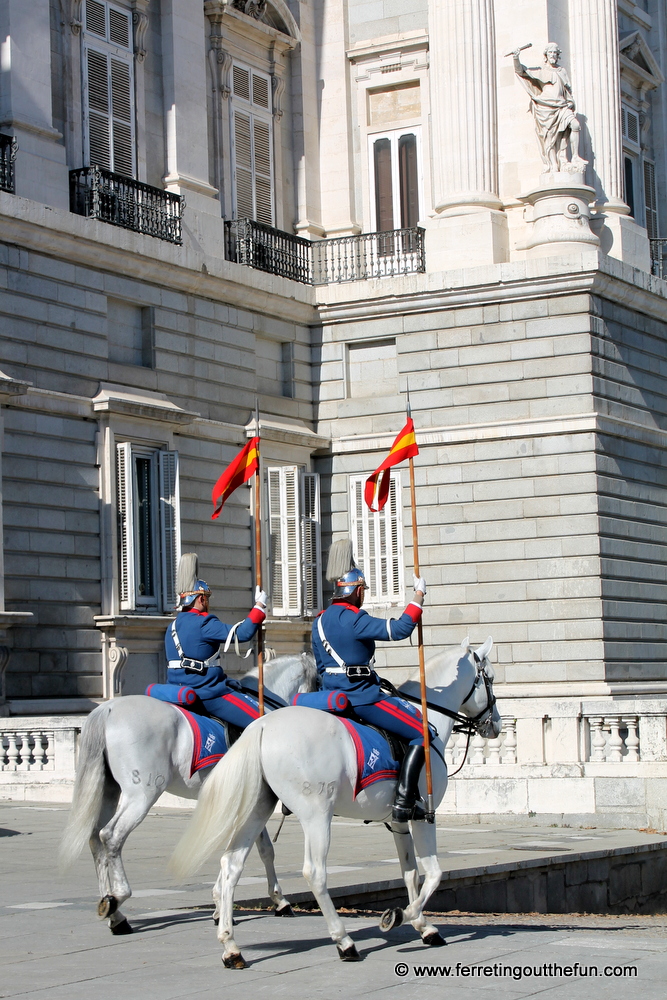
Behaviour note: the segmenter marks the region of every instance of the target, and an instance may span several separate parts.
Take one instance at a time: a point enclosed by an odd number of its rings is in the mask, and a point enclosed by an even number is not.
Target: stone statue
[[[579,143],[581,126],[576,116],[571,84],[567,72],[559,63],[561,51],[558,45],[551,41],[544,50],[544,67],[537,69],[529,69],[521,63],[519,56],[521,49],[512,52],[515,72],[531,99],[531,105],[540,151],[547,172],[582,172],[588,163],[579,156]],[[570,149],[570,161],[567,157],[568,145]]]

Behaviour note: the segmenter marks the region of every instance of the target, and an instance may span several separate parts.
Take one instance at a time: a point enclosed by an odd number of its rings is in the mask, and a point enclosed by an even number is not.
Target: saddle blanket
[[[213,766],[223,757],[229,748],[227,729],[223,721],[214,718],[196,715],[180,706],[176,705],[186,718],[191,728],[193,736],[193,751],[191,764],[190,777],[198,770]]]
[[[389,745],[385,739],[374,729],[342,717],[340,720],[346,728],[352,739],[355,747],[357,759],[357,780],[354,792],[355,799],[361,790],[376,782],[385,780],[396,781],[399,773],[399,763],[393,759]]]

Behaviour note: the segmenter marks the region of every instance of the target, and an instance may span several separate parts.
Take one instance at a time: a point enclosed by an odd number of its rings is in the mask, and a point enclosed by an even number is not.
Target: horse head
[[[502,730],[502,720],[497,707],[493,687],[495,676],[489,657],[493,644],[493,639],[489,636],[479,649],[474,650],[470,647],[468,637],[462,642],[461,647],[474,664],[475,677],[471,691],[460,707],[460,712],[470,720],[483,738],[490,739],[497,737]]]

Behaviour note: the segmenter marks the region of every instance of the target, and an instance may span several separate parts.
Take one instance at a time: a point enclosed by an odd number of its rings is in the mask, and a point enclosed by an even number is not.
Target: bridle
[[[469,717],[459,712],[455,712],[427,700],[427,708],[451,718],[455,723],[452,730],[455,733],[466,733],[470,736],[473,732],[478,732],[491,716],[496,700],[492,690],[491,680],[486,672],[484,661],[479,658],[476,652],[472,651],[475,663],[476,674],[471,687],[461,704],[461,708],[473,697],[480,682],[484,682],[487,698],[487,704],[475,717]],[[398,691],[398,696],[416,704],[421,704],[421,699]]]

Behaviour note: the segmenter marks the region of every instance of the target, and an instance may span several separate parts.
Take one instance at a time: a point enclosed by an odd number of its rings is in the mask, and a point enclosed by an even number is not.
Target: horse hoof
[[[274,914],[277,917],[294,917],[294,913],[291,906],[288,902],[285,902],[275,909]]]
[[[225,968],[232,969],[243,969],[247,967],[247,965],[241,953],[235,953],[227,956],[223,956],[222,960]]]
[[[118,900],[112,895],[106,895],[105,897],[101,898],[98,904],[97,911],[99,918],[106,919],[115,913],[118,907]]]
[[[383,912],[379,926],[381,931],[386,933],[399,926],[403,923],[403,910],[400,908],[390,908]]]
[[[120,936],[131,934],[133,933],[133,929],[126,918],[110,928],[113,935]]]
[[[438,931],[435,931],[424,935],[422,938],[422,942],[426,945],[432,947],[441,947],[447,944],[446,940],[442,937]]]
[[[345,962],[357,962],[361,960],[361,958],[354,944],[353,944],[344,949],[338,944],[337,947],[340,959]]]

